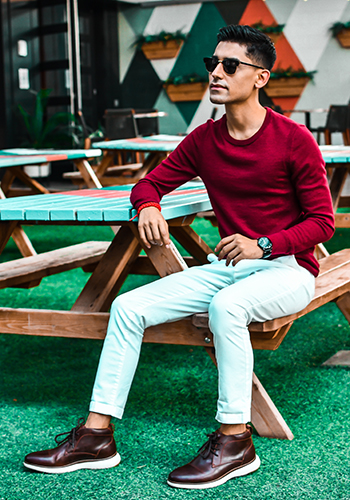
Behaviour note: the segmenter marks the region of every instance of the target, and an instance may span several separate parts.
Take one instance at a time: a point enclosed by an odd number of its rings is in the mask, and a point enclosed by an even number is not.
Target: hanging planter
[[[283,31],[285,25],[283,24],[265,25],[261,22],[252,25],[254,28],[262,32],[268,36],[269,36],[273,43],[275,44],[281,35]]]
[[[342,48],[350,48],[350,21],[345,23],[339,22],[334,23],[329,29],[332,33],[332,37],[337,39]]]
[[[189,75],[172,78],[164,82],[163,86],[165,89],[169,98],[172,102],[189,101],[201,101],[208,87],[208,82],[207,77],[201,77],[197,75],[193,74],[194,75]]]
[[[175,58],[178,54],[187,36],[179,31],[172,33],[162,31],[158,34],[152,35],[140,36],[135,43],[138,50],[142,50],[147,59],[151,60],[156,59],[162,59]]]
[[[350,48],[350,29],[343,29],[343,30],[339,32],[336,36],[336,38],[341,46],[341,47],[346,48]]]
[[[284,97],[299,97],[302,93],[305,87],[310,80],[312,80],[315,71],[310,72],[285,70],[280,70],[271,73],[270,79],[264,89],[265,93],[271,98]]]
[[[181,40],[170,40],[166,42],[159,41],[144,43],[141,48],[142,52],[143,52],[147,59],[152,60],[157,59],[161,59],[176,58],[184,42]]]
[[[167,85],[165,88],[169,98],[172,102],[187,101],[201,101],[208,87],[208,83],[203,83],[199,82],[197,83],[192,83],[176,85],[172,84]]]

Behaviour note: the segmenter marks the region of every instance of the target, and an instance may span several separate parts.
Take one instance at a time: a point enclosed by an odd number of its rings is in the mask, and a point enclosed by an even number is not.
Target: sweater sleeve
[[[183,139],[174,151],[144,178],[139,181],[132,189],[130,198],[131,202],[135,209],[138,209],[140,205],[146,202],[155,202],[159,203],[163,196],[198,175],[196,166],[198,159],[198,145],[200,142],[197,129]]]
[[[296,129],[290,143],[289,165],[291,180],[294,186],[295,194],[301,209],[301,217],[292,226],[274,234],[267,235],[273,243],[273,255],[280,255],[297,254],[331,238],[334,232],[334,216],[331,197],[326,174],[325,164],[318,145],[310,132],[301,127]]]

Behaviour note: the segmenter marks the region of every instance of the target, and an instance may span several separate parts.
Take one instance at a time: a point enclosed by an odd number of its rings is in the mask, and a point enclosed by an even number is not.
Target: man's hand
[[[151,248],[151,245],[167,246],[170,245],[170,241],[169,234],[168,225],[161,213],[157,208],[150,206],[152,207],[147,207],[141,210],[139,217],[138,227],[140,238],[143,244],[147,248]]]
[[[226,263],[227,267],[232,261],[232,265],[236,265],[240,261],[244,259],[258,259],[262,258],[263,254],[262,250],[257,244],[257,240],[248,238],[242,235],[237,233],[238,234],[231,235],[222,239],[215,248],[215,252],[219,252],[218,259],[221,260],[226,258]]]

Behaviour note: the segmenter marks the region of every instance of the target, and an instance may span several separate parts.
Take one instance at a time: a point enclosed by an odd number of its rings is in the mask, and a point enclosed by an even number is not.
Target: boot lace
[[[219,438],[216,432],[214,432],[210,434],[207,434],[208,440],[198,451],[202,458],[207,459],[211,453],[212,454],[218,457],[218,452],[221,445],[219,442]]]
[[[76,433],[81,427],[84,424],[85,420],[84,418],[79,418],[77,424],[77,426],[70,431],[56,435],[55,440],[55,442],[59,445],[64,444],[62,443],[68,442],[74,448],[76,440]],[[63,439],[58,439],[63,436]]]

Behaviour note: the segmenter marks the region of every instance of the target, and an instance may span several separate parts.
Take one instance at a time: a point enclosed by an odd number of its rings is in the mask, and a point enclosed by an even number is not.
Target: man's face
[[[223,66],[220,62],[213,71],[209,75],[209,79],[210,99],[213,104],[232,104],[246,101],[252,96],[256,88],[255,85],[262,70],[253,67],[240,64],[233,75],[227,74],[224,70]],[[246,54],[246,47],[233,42],[220,42],[215,49],[214,55],[220,60],[227,58],[236,58],[243,62],[253,64],[257,64],[255,61],[250,59]]]

